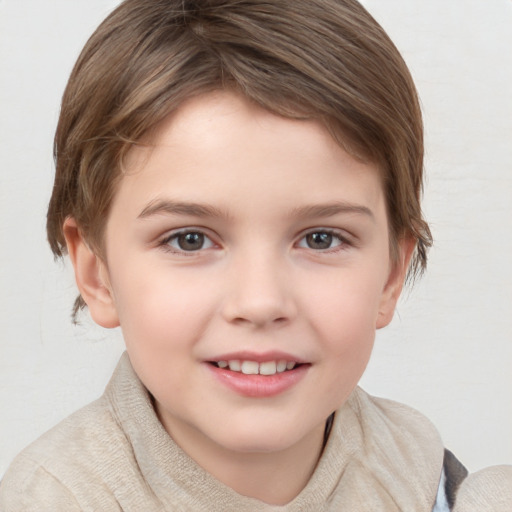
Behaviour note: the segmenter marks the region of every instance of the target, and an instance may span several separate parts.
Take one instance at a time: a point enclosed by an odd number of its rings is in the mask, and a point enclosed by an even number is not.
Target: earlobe
[[[404,285],[406,275],[415,247],[415,240],[411,238],[404,238],[398,242],[398,257],[397,261],[393,263],[384,289],[381,298],[378,315],[376,322],[376,328],[379,329],[388,325],[393,318],[396,306]]]
[[[93,320],[99,325],[106,328],[111,328],[119,326],[119,321],[110,284],[108,278],[108,272],[105,264],[102,260],[88,245],[82,235],[74,219],[70,217],[64,222],[63,231],[66,241],[68,253],[74,269],[75,279],[81,295],[87,305]]]

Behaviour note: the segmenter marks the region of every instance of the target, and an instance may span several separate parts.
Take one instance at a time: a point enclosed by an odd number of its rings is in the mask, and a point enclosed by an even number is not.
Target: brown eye
[[[345,238],[335,232],[325,230],[320,232],[320,231],[311,232],[305,235],[298,243],[298,247],[310,249],[318,251],[325,251],[331,249],[340,248],[346,244]]]
[[[207,249],[213,247],[213,242],[203,233],[199,231],[182,231],[171,236],[164,241],[164,244],[168,246],[176,252],[188,252],[199,251],[203,249]]]
[[[202,248],[204,244],[204,235],[201,233],[197,233],[188,233],[182,234],[177,237],[177,242],[180,249],[187,251],[191,251],[198,250]]]
[[[330,248],[332,245],[333,240],[333,236],[331,233],[323,232],[314,232],[316,233],[311,233],[306,236],[306,243],[308,247],[312,249],[323,250]]]

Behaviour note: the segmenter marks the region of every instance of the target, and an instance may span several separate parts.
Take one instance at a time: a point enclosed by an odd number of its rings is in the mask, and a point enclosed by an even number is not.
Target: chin
[[[232,440],[228,446],[224,445],[225,448],[232,452],[244,454],[268,454],[282,452],[291,446],[287,443],[277,443],[272,440],[254,439],[239,439],[234,442]]]
[[[263,426],[260,424],[254,424],[249,427],[243,428],[244,427],[237,428],[233,425],[230,425],[230,431],[223,435],[218,441],[224,448],[234,452],[245,453],[260,453],[260,454],[281,452],[286,450],[298,443],[304,438],[307,437],[308,433],[300,430],[295,427],[288,428],[284,425],[277,426],[270,424]]]

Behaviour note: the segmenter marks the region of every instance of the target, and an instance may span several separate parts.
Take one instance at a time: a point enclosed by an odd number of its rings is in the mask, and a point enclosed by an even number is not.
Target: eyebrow
[[[228,217],[227,213],[214,206],[190,202],[179,202],[170,200],[158,199],[157,200],[151,201],[141,212],[138,216],[139,219],[143,219],[155,215],[179,215],[201,217]]]
[[[331,217],[340,214],[360,214],[368,217],[372,220],[376,219],[371,209],[365,206],[344,202],[334,202],[332,203],[311,205],[298,207],[292,210],[292,216],[296,216],[302,218],[314,217],[323,218]]]
[[[184,202],[162,199],[157,199],[149,203],[141,212],[138,216],[139,219],[143,219],[157,215],[179,215],[199,217],[226,218],[229,217],[228,213],[212,205],[189,202]],[[357,214],[364,215],[373,220],[375,219],[373,212],[366,206],[343,202],[334,202],[325,204],[317,204],[302,206],[295,208],[291,211],[290,217],[309,218],[307,217],[322,218],[326,218],[341,214]]]

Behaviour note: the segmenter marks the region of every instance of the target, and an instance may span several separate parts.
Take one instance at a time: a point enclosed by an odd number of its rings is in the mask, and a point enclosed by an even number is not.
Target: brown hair
[[[67,216],[73,217],[93,249],[101,255],[103,231],[117,182],[120,178],[123,158],[133,145],[191,96],[222,88],[232,88],[271,112],[288,117],[314,118],[324,123],[339,142],[354,155],[377,163],[381,169],[390,221],[390,236],[392,249],[400,237],[411,236],[418,242],[409,275],[413,276],[426,267],[426,252],[431,243],[430,231],[422,216],[420,204],[423,169],[423,131],[420,107],[412,78],[398,51],[384,31],[365,9],[355,0],[126,0],[108,16],[87,42],[73,70],[64,94],[54,147],[56,174],[47,220],[48,239],[55,256],[62,256],[66,249],[62,228]],[[75,311],[84,304],[80,297],[75,305]]]

